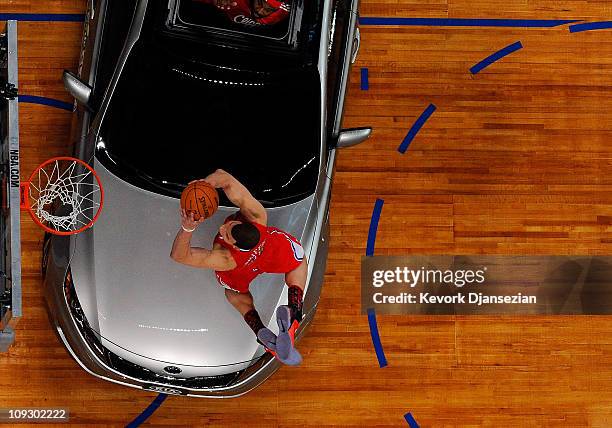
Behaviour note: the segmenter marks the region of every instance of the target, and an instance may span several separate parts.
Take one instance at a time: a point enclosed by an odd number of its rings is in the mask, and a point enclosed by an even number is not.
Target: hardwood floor
[[[364,144],[339,151],[332,201],[330,254],[321,302],[312,328],[299,347],[306,359],[300,368],[283,368],[254,392],[233,400],[198,400],[170,396],[146,423],[159,426],[407,426],[402,415],[410,411],[421,426],[486,426],[497,427],[612,426],[612,317],[422,317],[378,316],[380,334],[389,365],[380,370],[371,342],[366,316],[360,314],[360,259],[365,251],[369,223],[375,198],[385,199],[376,242],[376,254],[611,254],[612,240],[612,30],[570,33],[566,24],[555,28],[433,27],[418,26],[390,27],[361,26],[362,48],[353,70],[344,126],[374,126],[374,136]],[[24,316],[20,322],[15,346],[0,358],[0,406],[70,407],[72,424],[121,427],[141,412],[156,395],[100,381],[82,371],[56,339],[47,320],[41,293],[39,268],[42,233],[23,215]],[[610,1],[482,0],[381,1],[362,0],[361,16],[609,20],[612,12]],[[19,22],[20,93],[72,101],[62,88],[61,70],[76,68],[82,25],[75,23]],[[71,118],[69,112],[23,102],[20,106],[22,165],[24,174],[45,159],[66,152]],[[83,13],[85,1],[0,0],[0,13]],[[403,155],[396,150],[414,121],[431,102],[438,108]],[[519,40],[525,47],[473,76],[468,69],[491,53]],[[369,91],[360,91],[359,68],[369,68]]]

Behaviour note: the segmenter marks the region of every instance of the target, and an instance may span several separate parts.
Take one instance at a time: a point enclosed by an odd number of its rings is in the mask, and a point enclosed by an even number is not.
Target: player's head
[[[259,243],[260,237],[259,229],[251,223],[236,221],[231,221],[220,226],[219,232],[225,241],[243,250],[251,250]]]

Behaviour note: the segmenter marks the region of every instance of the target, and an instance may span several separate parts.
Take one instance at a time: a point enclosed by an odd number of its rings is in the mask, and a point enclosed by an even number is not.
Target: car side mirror
[[[368,139],[372,131],[372,127],[365,127],[363,128],[354,128],[341,130],[337,142],[337,147],[340,148],[353,146],[359,144]]]
[[[63,82],[66,89],[80,104],[87,105],[91,96],[92,88],[81,80],[78,76],[71,72],[64,69],[63,76]]]

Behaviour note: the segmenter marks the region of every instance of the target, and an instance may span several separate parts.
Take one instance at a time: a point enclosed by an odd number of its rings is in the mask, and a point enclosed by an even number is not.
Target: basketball
[[[194,220],[198,220],[202,218],[206,219],[212,216],[217,210],[219,202],[219,197],[216,189],[209,184],[203,181],[198,181],[189,184],[182,192],[180,204],[181,208],[185,210],[187,214],[194,213]]]

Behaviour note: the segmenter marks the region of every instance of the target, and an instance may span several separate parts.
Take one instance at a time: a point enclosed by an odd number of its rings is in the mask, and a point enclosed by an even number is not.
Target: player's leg
[[[225,295],[229,303],[244,316],[247,313],[251,310],[255,309],[254,307],[253,298],[250,292],[242,293],[226,288],[225,291]]]
[[[295,335],[302,319],[303,295],[307,278],[308,266],[305,256],[298,266],[285,274],[285,281],[288,287],[288,305],[284,305],[277,308],[276,315],[279,332],[275,342],[277,358],[282,362],[289,365],[297,365],[301,363],[302,357],[295,347]]]
[[[225,294],[227,299],[240,313],[243,317],[245,321],[256,335],[259,343],[268,349],[274,349],[275,347],[276,335],[265,326],[261,320],[260,316],[254,306],[253,298],[250,292],[245,293],[241,293],[225,288]]]
[[[265,327],[262,322],[258,313],[254,306],[253,298],[250,292],[245,293],[241,293],[225,288],[225,295],[230,304],[237,310],[238,310],[254,333],[257,334],[258,330]]]
[[[307,280],[308,268],[306,257],[304,256],[303,260],[296,268],[285,274],[285,281],[288,287],[288,305],[291,309],[292,313],[292,321],[295,320],[301,322],[303,314],[302,315],[303,305],[303,296],[306,283]]]

